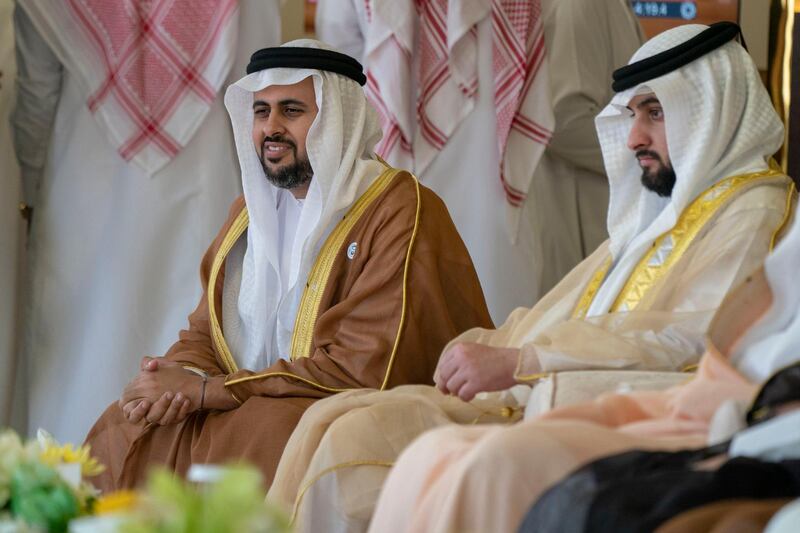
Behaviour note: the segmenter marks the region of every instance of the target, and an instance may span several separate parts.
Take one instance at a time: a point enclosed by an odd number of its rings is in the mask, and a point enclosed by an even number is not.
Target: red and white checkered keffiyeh
[[[236,42],[237,0],[63,0],[56,2],[41,0],[23,0],[31,19],[55,47],[66,67],[83,81],[87,91],[87,105],[108,134],[109,139],[124,160],[134,162],[148,174],[153,174],[174,158],[189,141],[207,114],[233,63]]]
[[[451,136],[463,118],[475,107],[478,84],[477,45],[477,23],[491,15],[493,36],[492,63],[495,93],[497,140],[501,163],[500,175],[508,202],[515,207],[524,202],[535,167],[550,139],[554,125],[547,74],[544,36],[540,0],[493,0],[480,6],[475,3],[456,0],[416,0],[421,23],[419,75],[420,85],[417,107],[422,142],[415,145],[417,169],[426,167]]]
[[[509,205],[517,207],[524,203],[534,171],[551,137],[554,121],[546,63],[545,44],[540,0],[416,0],[412,7],[410,0],[366,0],[368,17],[367,44],[368,95],[381,114],[385,138],[378,147],[378,153],[394,164],[406,160],[414,161],[409,167],[422,174],[442,149],[463,119],[474,109],[478,89],[477,24],[491,16],[493,33],[492,66],[495,89],[497,140],[501,161],[500,176]],[[417,84],[416,101],[410,104],[386,93],[411,78],[414,65]],[[416,15],[419,21],[415,40],[413,26],[402,23]],[[413,121],[415,103],[417,124],[405,127],[403,123]],[[378,13],[388,5],[392,7],[389,15]],[[385,56],[370,52],[370,43]],[[389,49],[398,61],[389,63]],[[392,106],[387,100],[401,103]]]
[[[378,112],[383,136],[376,148],[376,152],[396,167],[414,169],[412,145],[415,126],[414,121],[413,76],[412,65],[415,13],[410,3],[394,1],[380,1],[366,0],[366,14],[368,23],[365,38],[366,73],[367,81],[365,88],[366,95]]]

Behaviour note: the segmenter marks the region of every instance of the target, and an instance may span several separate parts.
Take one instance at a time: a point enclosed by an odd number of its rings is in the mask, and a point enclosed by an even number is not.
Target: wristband
[[[204,402],[207,380],[208,382],[208,378],[207,374],[205,374],[201,376],[202,380],[201,391],[201,399],[200,403],[199,410],[203,410],[204,406]]]
[[[198,375],[202,379],[201,388],[201,397],[200,401],[199,410],[203,410],[204,406],[205,393],[208,380],[209,377],[207,373],[201,369],[194,367],[189,366],[185,366],[184,369],[194,373]]]

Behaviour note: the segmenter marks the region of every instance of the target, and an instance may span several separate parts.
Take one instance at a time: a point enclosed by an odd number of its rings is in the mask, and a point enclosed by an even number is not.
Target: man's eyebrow
[[[660,101],[655,97],[650,97],[640,102],[636,105],[637,109],[645,106],[651,104],[659,104],[660,106]]]
[[[277,105],[284,106],[290,105],[300,107],[306,108],[309,106],[305,102],[295,99],[288,99],[280,100]],[[263,100],[255,100],[253,103],[253,107],[254,109],[261,106],[269,106],[270,104]]]
[[[653,104],[659,104],[660,106],[660,101],[655,97],[650,97],[640,102],[636,106],[636,108],[639,109],[646,105]],[[625,108],[632,113],[635,111],[628,105],[626,105]]]
[[[279,105],[283,106],[290,105],[302,107],[307,107],[307,104],[305,102],[295,99],[286,99],[279,101]]]

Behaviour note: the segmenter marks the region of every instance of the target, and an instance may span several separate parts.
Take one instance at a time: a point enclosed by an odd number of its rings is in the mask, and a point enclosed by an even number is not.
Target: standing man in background
[[[108,403],[115,400],[144,355],[164,352],[201,294],[195,278],[199,259],[225,217],[227,206],[241,193],[237,160],[222,97],[224,87],[244,68],[250,51],[280,42],[280,16],[278,0],[117,2],[109,0],[76,0],[55,5],[38,0],[19,0],[15,11],[19,98],[13,118],[17,155],[21,169],[30,230],[30,266],[24,303],[22,343],[25,376],[20,385],[26,393],[28,432],[44,427],[60,440],[80,441]]]
[[[17,336],[17,294],[22,226],[18,212],[18,205],[21,197],[20,192],[19,172],[13,152],[9,119],[14,97],[14,81],[16,70],[14,55],[13,4],[12,0],[0,0],[0,188],[3,192],[0,196],[0,366],[3,370],[0,374],[0,427],[13,423],[11,408],[15,370],[17,362],[16,340]]]
[[[613,96],[607,80],[614,69],[624,64],[643,41],[643,34],[627,0],[540,0],[505,0],[485,1],[484,11],[462,5],[460,26],[451,24],[453,18],[444,13],[448,25],[443,47],[453,43],[448,60],[454,79],[464,67],[464,57],[477,61],[477,84],[463,83],[459,88],[476,91],[472,110],[450,123],[452,134],[434,156],[417,129],[419,105],[424,104],[425,79],[417,73],[419,62],[427,63],[430,24],[424,25],[448,3],[435,0],[420,2],[416,12],[412,0],[319,0],[315,27],[319,38],[362,60],[370,76],[366,90],[383,114],[385,136],[377,151],[390,163],[414,170],[423,182],[443,197],[475,263],[493,319],[501,323],[515,307],[531,305],[606,238],[608,187],[593,119]],[[493,50],[493,35],[499,35],[499,19],[514,26],[528,9],[543,28],[546,59],[533,77],[529,69],[503,154],[498,147],[498,121],[503,121],[498,103],[502,78],[493,68],[493,58],[502,57],[504,51]],[[541,115],[545,105],[553,120],[550,132],[543,132],[544,152],[532,160],[537,145],[514,135],[525,129],[519,112]],[[534,39],[528,39],[528,64],[535,60]],[[436,109],[426,109],[435,122]]]

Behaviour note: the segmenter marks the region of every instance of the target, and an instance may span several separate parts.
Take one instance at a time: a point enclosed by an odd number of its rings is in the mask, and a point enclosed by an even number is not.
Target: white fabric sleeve
[[[682,370],[686,365],[695,364],[704,351],[706,333],[716,311],[726,294],[760,266],[768,253],[771,237],[780,224],[783,214],[778,209],[752,208],[724,214],[697,240],[656,289],[658,302],[651,305],[640,305],[644,310],[610,314],[581,319],[571,319],[545,329],[530,342],[521,346],[516,378],[521,382],[533,381],[544,374],[557,371],[599,369]]]
[[[14,14],[16,55],[18,72],[16,105],[12,115],[12,125],[16,155],[21,169],[24,201],[29,205],[34,205],[46,160],[50,137],[60,95],[63,72],[63,68],[59,60],[40,35],[27,15],[21,7],[16,6]]]

